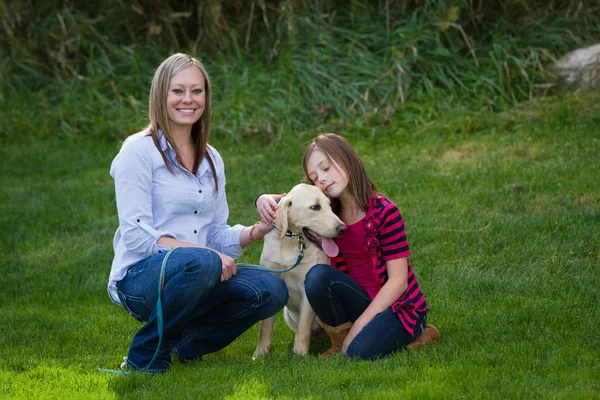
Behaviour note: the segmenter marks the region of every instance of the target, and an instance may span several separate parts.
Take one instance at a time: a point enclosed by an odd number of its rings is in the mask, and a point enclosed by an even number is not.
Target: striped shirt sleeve
[[[411,256],[402,217],[398,208],[392,203],[390,203],[384,208],[379,229],[379,238],[383,259],[387,261]]]

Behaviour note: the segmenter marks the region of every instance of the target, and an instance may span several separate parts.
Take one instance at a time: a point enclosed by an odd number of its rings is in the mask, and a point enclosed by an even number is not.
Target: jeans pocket
[[[125,295],[124,293],[119,291],[118,294],[122,304],[126,311],[133,317],[137,320],[144,323],[153,309],[143,297]]]

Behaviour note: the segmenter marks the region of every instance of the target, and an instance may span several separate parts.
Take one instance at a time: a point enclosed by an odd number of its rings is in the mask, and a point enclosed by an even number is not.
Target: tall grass
[[[10,7],[0,1],[2,45],[1,91],[3,127],[0,136],[23,135],[43,136],[64,135],[85,135],[90,124],[104,124],[103,137],[122,137],[143,125],[149,82],[154,68],[172,51],[187,51],[204,60],[216,86],[214,131],[239,139],[245,135],[262,135],[269,140],[291,132],[296,136],[313,129],[332,129],[352,118],[375,118],[384,124],[419,104],[427,104],[433,118],[454,111],[500,110],[547,93],[552,84],[551,66],[557,57],[600,36],[597,1],[576,1],[551,3],[514,1],[487,3],[462,0],[450,3],[439,1],[371,2],[309,1],[247,2],[133,2],[108,1],[93,7],[84,2],[47,2],[35,8],[31,1],[13,2]]]

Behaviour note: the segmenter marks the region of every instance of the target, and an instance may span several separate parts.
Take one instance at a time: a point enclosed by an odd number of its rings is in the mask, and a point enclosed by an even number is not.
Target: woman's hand
[[[225,281],[229,279],[238,272],[237,270],[235,262],[232,258],[222,253],[215,251],[221,259],[222,263],[222,267],[221,282]]]
[[[263,194],[258,198],[256,203],[258,212],[261,218],[261,221],[269,225],[272,224],[275,218],[275,213],[278,207],[278,201],[286,195],[285,193],[280,195],[272,194]]]
[[[273,225],[271,223],[267,223],[261,220],[260,224],[256,225],[253,236],[257,239],[261,239],[265,237],[270,231],[274,229]]]

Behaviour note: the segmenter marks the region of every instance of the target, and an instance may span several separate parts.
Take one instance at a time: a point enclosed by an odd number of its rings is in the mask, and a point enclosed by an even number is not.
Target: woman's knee
[[[275,314],[287,304],[288,300],[288,290],[286,285],[282,278],[272,273],[261,271],[244,271],[237,280],[241,284],[240,288],[240,292],[244,293],[245,300],[253,303],[263,316],[263,318],[267,318]]]
[[[221,270],[222,261],[218,254],[213,250],[206,248],[199,248],[189,247],[179,249],[180,253],[179,257],[186,272],[193,272],[198,269],[216,269]]]
[[[179,264],[179,271],[188,275],[188,279],[196,281],[199,286],[210,288],[220,281],[222,270],[222,261],[218,254],[213,250],[205,248],[196,248],[191,247],[178,249],[181,253],[175,258]]]
[[[289,295],[287,287],[283,279],[279,276],[269,273],[262,281],[262,298],[273,308],[275,313],[281,309],[287,304]]]

